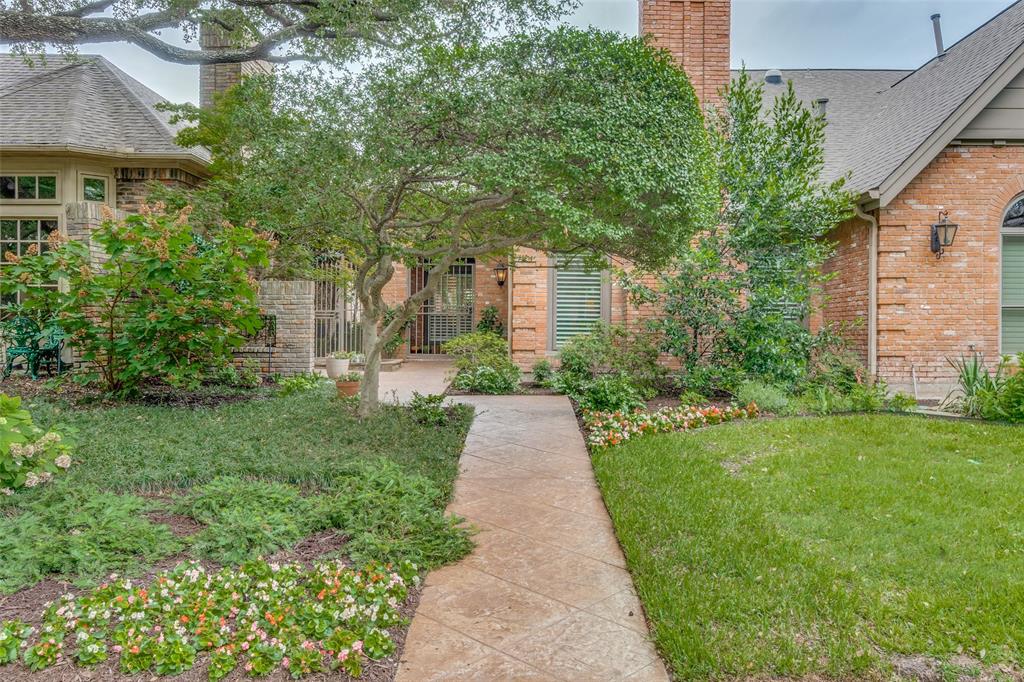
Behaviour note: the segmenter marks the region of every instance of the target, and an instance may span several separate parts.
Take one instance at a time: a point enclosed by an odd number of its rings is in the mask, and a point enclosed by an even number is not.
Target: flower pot
[[[340,398],[356,396],[359,392],[360,381],[335,381],[338,394]]]
[[[350,359],[347,358],[341,359],[330,357],[326,357],[326,369],[328,377],[332,379],[335,379],[349,371]]]

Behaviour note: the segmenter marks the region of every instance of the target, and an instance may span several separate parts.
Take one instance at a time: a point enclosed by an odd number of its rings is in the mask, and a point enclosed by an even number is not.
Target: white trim
[[[997,326],[997,343],[998,353],[1000,357],[1004,354],[1003,343],[1003,313],[1004,307],[1018,309],[1024,306],[1003,306],[1004,283],[1003,270],[1003,255],[1004,237],[1009,236],[1024,236],[1024,227],[1006,227],[1005,223],[1010,210],[1016,203],[1024,199],[1024,192],[1011,199],[1004,211],[1000,221],[999,244],[999,312]]]

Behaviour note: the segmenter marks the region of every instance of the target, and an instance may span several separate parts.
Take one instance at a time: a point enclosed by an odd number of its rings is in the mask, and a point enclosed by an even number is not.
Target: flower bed
[[[588,443],[591,447],[602,448],[617,445],[637,436],[652,433],[662,433],[688,430],[739,419],[752,418],[758,416],[758,406],[754,403],[749,403],[746,407],[688,406],[665,408],[652,412],[644,411],[624,412],[620,411],[608,412],[584,411],[583,416]]]
[[[260,560],[210,573],[198,562],[184,562],[145,585],[116,577],[82,596],[65,595],[47,606],[38,632],[17,620],[0,623],[0,665],[20,660],[31,670],[43,670],[68,657],[81,666],[95,665],[117,655],[121,672],[128,674],[151,671],[159,675],[176,675],[192,668],[201,652],[209,652],[208,679],[222,680],[240,664],[249,676],[263,676],[280,667],[294,677],[334,669],[358,678],[366,659],[380,660],[393,652],[395,647],[387,628],[403,623],[398,608],[408,597],[408,587],[418,582],[416,567],[407,561],[394,569],[371,564],[362,570],[354,570],[337,561],[321,563],[308,569],[299,564],[277,565]]]

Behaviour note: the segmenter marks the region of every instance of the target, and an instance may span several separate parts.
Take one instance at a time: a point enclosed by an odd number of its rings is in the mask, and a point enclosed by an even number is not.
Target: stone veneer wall
[[[131,213],[136,213],[148,197],[154,184],[158,184],[173,188],[194,188],[202,183],[202,179],[195,175],[179,168],[146,168],[123,167],[115,169],[116,191],[116,205],[118,209]]]
[[[96,263],[102,262],[107,257],[100,250],[98,246],[92,243],[91,238],[92,231],[99,227],[104,220],[102,211],[104,205],[93,202],[76,202],[65,205],[66,219],[65,224],[67,237],[73,240],[88,243],[92,261]],[[125,218],[125,212],[115,209],[114,214],[117,219]]]
[[[261,371],[265,373],[279,373],[285,376],[314,371],[314,282],[302,280],[261,280],[259,284],[259,305],[263,314],[276,316],[276,345],[270,355],[269,368],[267,361],[268,353],[265,347],[257,346],[244,347],[238,354],[242,358],[256,358],[260,363]]]

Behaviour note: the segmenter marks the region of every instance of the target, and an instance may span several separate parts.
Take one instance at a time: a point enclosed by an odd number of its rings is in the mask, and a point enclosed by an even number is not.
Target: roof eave
[[[71,154],[81,156],[98,157],[113,160],[122,160],[128,162],[152,161],[171,162],[176,166],[207,178],[210,174],[209,167],[210,161],[194,153],[184,150],[179,153],[147,153],[107,150],[87,147],[77,145],[41,144],[39,145],[0,145],[0,151],[7,153],[31,153],[51,155],[56,154]]]
[[[962,131],[1024,68],[1024,43],[1020,44],[1003,62],[931,135],[887,177],[878,186],[880,206],[887,206],[916,177],[923,171],[942,150],[959,135]]]

